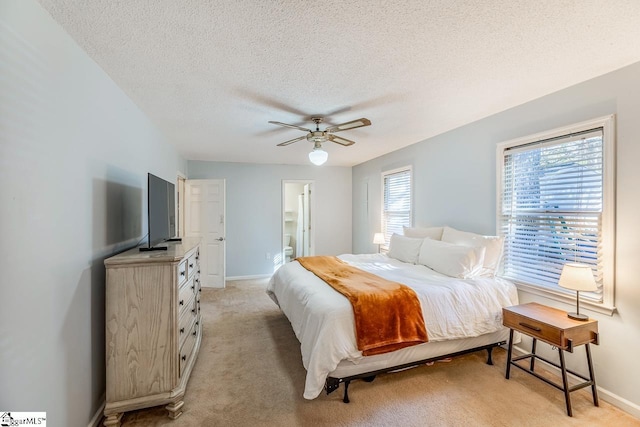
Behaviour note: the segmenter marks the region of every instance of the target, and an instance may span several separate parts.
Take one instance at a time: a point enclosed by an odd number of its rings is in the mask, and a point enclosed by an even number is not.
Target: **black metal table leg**
[[[510,379],[510,371],[512,358],[513,340],[514,330],[510,328],[509,338],[508,351],[506,367],[506,379]]]
[[[591,355],[590,350],[590,346],[588,342],[585,346],[588,364],[589,374],[590,379],[592,383],[591,387],[592,391],[593,401],[595,406],[599,406],[599,402],[596,383],[594,370],[593,368]]]
[[[533,371],[534,371],[534,366],[536,350],[537,339],[534,336],[532,344],[532,353],[533,357],[531,357],[530,362],[530,370]]]
[[[571,402],[569,387],[566,367],[563,350],[560,348],[558,348],[559,353],[561,372],[563,383],[563,390],[565,397],[566,407],[568,416],[572,417],[572,413]]]

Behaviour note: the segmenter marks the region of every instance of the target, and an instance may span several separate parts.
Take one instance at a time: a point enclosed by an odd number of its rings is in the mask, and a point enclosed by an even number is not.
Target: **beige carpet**
[[[311,402],[302,398],[305,374],[298,343],[287,319],[265,293],[266,280],[228,282],[226,290],[202,289],[202,308],[204,319],[204,333],[200,353],[186,391],[184,414],[175,421],[168,420],[162,407],[128,413],[122,419],[126,426],[383,426],[640,426],[640,421],[602,401],[600,407],[594,407],[586,389],[572,393],[574,418],[566,416],[563,393],[524,372],[516,370],[509,381],[504,378],[506,352],[501,349],[495,350],[495,366],[485,365],[486,351],[457,358],[448,363],[437,363],[398,373],[379,375],[372,384],[354,380],[349,389],[351,404],[342,403],[343,386],[330,395],[323,394]]]

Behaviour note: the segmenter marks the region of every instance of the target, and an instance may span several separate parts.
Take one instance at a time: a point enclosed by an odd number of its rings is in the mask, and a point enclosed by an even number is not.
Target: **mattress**
[[[364,357],[356,345],[353,311],[349,301],[341,294],[295,261],[283,265],[271,278],[267,287],[268,294],[288,318],[301,345],[303,364],[307,372],[303,397],[307,399],[314,399],[322,392],[327,376],[342,377],[385,368],[463,350],[504,340],[509,331],[502,326],[502,307],[516,305],[518,301],[516,287],[510,282],[501,278],[458,279],[443,275],[424,266],[404,263],[381,254],[352,255],[346,254],[338,257],[349,264],[387,279],[407,285],[415,291],[420,301],[429,339],[426,343],[379,355]]]

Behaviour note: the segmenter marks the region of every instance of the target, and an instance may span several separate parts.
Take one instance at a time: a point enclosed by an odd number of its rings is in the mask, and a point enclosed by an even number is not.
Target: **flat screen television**
[[[166,241],[174,239],[176,233],[175,226],[175,185],[150,173],[148,175],[147,197],[148,199],[147,207],[148,239],[148,246],[139,248],[141,251],[150,250],[167,250],[166,246],[159,245]]]

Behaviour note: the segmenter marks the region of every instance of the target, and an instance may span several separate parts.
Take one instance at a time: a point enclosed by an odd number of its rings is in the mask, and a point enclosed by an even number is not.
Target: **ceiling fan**
[[[340,124],[328,127],[323,131],[320,131],[319,124],[323,121],[324,117],[311,117],[311,119],[316,125],[316,131],[298,126],[274,121],[269,121],[269,123],[277,125],[301,130],[307,132],[306,135],[299,137],[277,144],[277,146],[286,146],[301,140],[306,139],[310,142],[314,143],[314,148],[309,154],[309,158],[312,163],[319,165],[325,163],[328,157],[328,153],[322,149],[321,143],[329,141],[345,146],[355,145],[355,141],[350,140],[334,135],[334,133],[355,128],[372,125],[369,119],[363,118]]]

